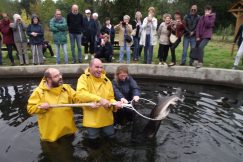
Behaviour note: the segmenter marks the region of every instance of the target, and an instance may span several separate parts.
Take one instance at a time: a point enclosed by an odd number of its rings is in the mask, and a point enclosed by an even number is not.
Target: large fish
[[[176,105],[177,103],[177,101],[183,101],[182,91],[179,87],[177,90],[174,95],[168,96],[162,96],[160,93],[158,96],[158,103],[155,108],[151,111],[150,116],[150,117],[156,119],[160,119],[156,121],[149,121],[147,125],[145,127],[143,131],[144,135],[148,138],[152,138],[156,135],[161,123],[162,119],[163,119],[169,114],[170,110],[170,105]]]

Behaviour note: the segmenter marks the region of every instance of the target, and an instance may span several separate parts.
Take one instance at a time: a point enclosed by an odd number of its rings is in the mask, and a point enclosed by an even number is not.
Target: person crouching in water
[[[103,36],[103,40],[102,38],[100,46],[96,53],[95,58],[105,58],[107,62],[111,62],[112,61],[113,51],[112,45],[109,41],[109,36],[108,34],[104,34]]]
[[[123,65],[117,68],[114,78],[112,82],[113,87],[115,95],[115,98],[116,100],[126,104],[130,101],[133,100],[136,102],[138,102],[140,94],[140,89],[137,84],[136,82],[129,74],[127,66]],[[116,112],[114,114],[115,121],[114,124],[115,128],[120,129],[121,129],[122,125],[125,125],[127,121],[128,122],[131,122],[133,119],[133,111],[128,109],[127,109],[123,108],[125,109],[120,109]]]

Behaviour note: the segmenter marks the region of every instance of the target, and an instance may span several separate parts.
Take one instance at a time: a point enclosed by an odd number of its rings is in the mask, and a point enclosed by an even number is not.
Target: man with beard
[[[68,135],[72,135],[76,132],[77,128],[76,128],[73,116],[73,111],[71,107],[55,108],[50,108],[50,104],[64,104],[77,103],[79,98],[71,87],[71,86],[67,84],[63,84],[62,75],[58,69],[53,68],[49,68],[44,72],[44,76],[38,87],[34,91],[30,97],[28,101],[27,110],[30,115],[36,114],[38,119],[38,124],[40,133],[40,137],[42,141],[46,141],[53,142],[62,137]]]

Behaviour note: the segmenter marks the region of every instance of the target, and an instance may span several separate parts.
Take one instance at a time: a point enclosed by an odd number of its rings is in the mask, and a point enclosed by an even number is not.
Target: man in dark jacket
[[[190,13],[184,16],[185,28],[184,38],[183,43],[183,49],[181,65],[185,65],[186,63],[187,53],[189,45],[190,43],[190,49],[195,48],[196,44],[196,38],[195,33],[196,27],[200,18],[200,17],[197,13],[197,5],[192,5],[190,11]],[[192,60],[190,60],[190,65],[192,64]]]
[[[78,50],[78,59],[79,63],[82,63],[81,43],[82,38],[83,20],[83,15],[78,11],[78,7],[75,3],[74,5],[72,5],[71,11],[67,16],[67,23],[70,37],[70,41],[72,54],[72,63],[76,63],[75,48],[75,39],[77,44]]]

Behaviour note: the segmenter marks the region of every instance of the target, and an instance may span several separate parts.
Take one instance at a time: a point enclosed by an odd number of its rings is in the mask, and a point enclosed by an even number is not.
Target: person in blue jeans
[[[156,32],[157,26],[157,20],[155,17],[155,8],[153,7],[149,7],[148,12],[148,16],[144,19],[141,27],[142,27],[140,42],[140,45],[144,46],[144,63],[149,64],[153,63],[152,62],[153,56],[153,45],[154,47],[157,43],[157,30]]]
[[[61,12],[58,8],[55,13],[55,17],[50,20],[50,29],[53,33],[54,45],[55,43],[56,51],[56,64],[60,64],[60,48],[61,46],[63,51],[64,57],[64,63],[67,64],[68,64],[67,44],[67,25],[66,20],[63,16],[62,18]]]
[[[196,31],[196,27],[200,18],[200,17],[197,13],[197,5],[192,5],[190,11],[190,13],[184,16],[185,28],[185,30],[183,42],[183,49],[181,63],[180,65],[186,65],[187,52],[188,50],[189,44],[191,49],[194,48],[195,48],[196,44],[196,34],[195,36]],[[190,63],[188,64],[192,65],[192,59],[190,59]]]
[[[83,19],[83,15],[78,11],[78,7],[75,3],[74,5],[72,5],[71,11],[67,16],[67,23],[70,37],[70,41],[72,54],[72,63],[76,63],[75,46],[75,40],[77,45],[78,51],[78,59],[79,63],[82,63],[81,43],[82,37]]]
[[[134,61],[138,61],[138,60],[140,49],[141,48],[139,44],[141,31],[142,19],[142,15],[140,11],[137,11],[135,15],[135,19],[132,23],[133,33],[132,31],[133,40],[134,50],[133,59]]]

